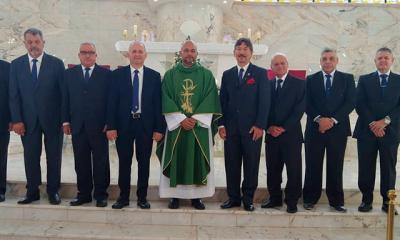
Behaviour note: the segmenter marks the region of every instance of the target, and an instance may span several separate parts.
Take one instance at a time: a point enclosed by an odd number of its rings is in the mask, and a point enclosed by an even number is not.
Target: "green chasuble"
[[[217,131],[217,120],[221,115],[221,109],[215,80],[211,71],[196,63],[191,68],[185,68],[181,62],[176,66],[166,72],[162,84],[162,111],[164,115],[176,113],[182,113],[188,117],[199,114],[213,114],[213,119],[211,125],[213,137]],[[207,186],[207,177],[210,172],[210,152],[209,137],[209,129],[197,125],[191,130],[185,130],[180,126],[176,129],[168,132],[164,149],[163,148],[164,144],[162,141],[159,148],[158,156],[161,162],[163,149],[164,151],[165,151],[164,163],[162,167],[162,171],[165,176],[170,179],[170,187],[175,187],[178,185],[184,185]]]

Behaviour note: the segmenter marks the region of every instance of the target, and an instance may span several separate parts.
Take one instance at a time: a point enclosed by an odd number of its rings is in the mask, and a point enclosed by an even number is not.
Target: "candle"
[[[126,36],[127,34],[127,30],[123,30],[123,36]]]
[[[137,25],[134,25],[134,35],[137,35]]]
[[[251,38],[251,29],[249,27],[247,37],[250,38]]]
[[[242,38],[242,33],[239,33],[238,36],[239,39]]]
[[[257,32],[257,39],[260,39],[261,37],[260,32]]]

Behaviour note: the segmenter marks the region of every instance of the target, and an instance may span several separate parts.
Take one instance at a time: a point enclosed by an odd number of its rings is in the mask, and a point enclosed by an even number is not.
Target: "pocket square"
[[[248,80],[247,83],[248,84],[254,84],[257,82],[252,78]]]

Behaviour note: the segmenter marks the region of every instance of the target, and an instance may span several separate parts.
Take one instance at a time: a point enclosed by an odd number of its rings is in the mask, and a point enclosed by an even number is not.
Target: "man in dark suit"
[[[6,183],[7,165],[8,147],[10,138],[10,131],[12,131],[12,126],[10,114],[8,97],[9,97],[8,91],[9,87],[9,75],[10,63],[0,60],[0,202],[5,201]]]
[[[161,77],[159,73],[143,65],[147,55],[145,47],[141,42],[133,42],[130,46],[127,55],[130,61],[130,65],[113,71],[113,83],[109,99],[107,123],[108,127],[107,136],[110,141],[116,140],[116,145],[119,158],[119,174],[118,183],[120,190],[120,195],[117,201],[111,208],[120,209],[129,205],[131,176],[131,168],[133,153],[133,147],[134,141],[136,148],[136,158],[138,162],[137,205],[143,209],[149,209],[150,205],[146,198],[147,193],[151,154],[152,150],[153,140],[158,141],[162,139],[165,128],[161,108]]]
[[[276,53],[271,60],[271,69],[276,76],[270,82],[272,91],[271,98],[271,105],[267,128],[267,133],[265,139],[265,149],[267,172],[267,183],[270,199],[261,206],[263,208],[272,208],[282,206],[282,193],[281,188],[283,167],[286,165],[287,177],[287,182],[285,190],[285,202],[287,206],[287,212],[292,213],[297,213],[297,200],[301,197],[302,187],[302,159],[301,152],[303,140],[302,127],[300,122],[305,110],[306,105],[305,86],[305,81],[288,74],[288,62],[286,56],[280,53]]]
[[[358,209],[360,212],[368,212],[372,210],[373,194],[375,182],[376,170],[376,162],[378,151],[380,158],[381,179],[380,188],[381,195],[383,199],[382,210],[388,213],[388,203],[389,199],[387,195],[389,190],[395,189],[396,177],[396,168],[398,149],[400,138],[400,75],[393,73],[390,69],[394,61],[392,51],[388,48],[384,47],[379,49],[376,53],[375,60],[377,71],[361,76],[358,81],[357,90],[358,97],[356,110],[359,115],[354,132],[354,138],[357,138],[359,172],[358,181],[359,188],[362,193],[362,202]]]
[[[27,194],[17,203],[22,204],[27,204],[40,199],[39,186],[41,183],[41,177],[40,158],[42,150],[42,138],[44,134],[47,165],[47,186],[46,190],[51,204],[60,204],[61,200],[58,193],[60,187],[62,150],[63,138],[61,116],[61,100],[63,83],[64,63],[59,59],[43,52],[44,45],[43,34],[39,29],[31,28],[24,32],[24,43],[28,53],[12,61],[10,71],[9,94],[11,117],[13,124],[14,132],[21,136],[22,142],[24,149],[24,157],[25,169],[27,180]]]
[[[109,90],[111,83],[111,71],[96,64],[97,53],[94,43],[82,43],[78,54],[81,64],[73,67],[65,71],[62,107],[63,130],[65,134],[72,135],[72,140],[77,178],[78,193],[76,198],[70,202],[70,205],[76,206],[91,202],[92,198],[93,182],[94,184],[94,197],[97,201],[95,206],[100,207],[107,207],[107,200],[108,196],[107,189],[110,183],[109,151],[106,133],[107,128],[106,123],[107,99]]]
[[[229,200],[222,204],[221,208],[230,208],[241,205],[241,195],[240,191],[242,160],[243,159],[244,180],[242,184],[243,202],[245,210],[254,212],[253,197],[258,184],[258,174],[263,132],[266,129],[270,105],[270,85],[268,81],[266,69],[261,68],[252,64],[250,60],[253,53],[253,46],[250,40],[245,38],[241,38],[235,43],[234,56],[236,57],[238,65],[224,72],[222,78],[220,95],[220,99],[223,117],[219,121],[219,135],[225,141],[224,145],[225,165],[227,184],[227,189]]]
[[[339,61],[335,50],[326,47],[321,53],[320,64],[323,70],[306,77],[306,91],[307,95],[306,106],[307,122],[305,134],[305,147],[306,163],[305,180],[303,192],[304,206],[305,210],[311,210],[318,201],[321,195],[322,187],[323,159],[324,161],[325,149],[327,153],[326,182],[326,192],[329,202],[330,207],[339,212],[346,212],[347,210],[344,205],[343,180],[343,170],[344,158],[347,141],[347,137],[351,135],[349,115],[355,107],[356,103],[356,92],[354,79],[354,75],[341,72],[335,69]]]

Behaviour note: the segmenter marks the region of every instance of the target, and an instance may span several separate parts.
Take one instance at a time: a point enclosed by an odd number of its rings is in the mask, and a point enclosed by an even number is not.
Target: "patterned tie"
[[[32,76],[32,80],[35,88],[37,85],[37,80],[38,76],[36,75],[38,75],[37,71],[37,67],[36,63],[39,61],[36,59],[32,59],[33,64],[32,69],[32,73],[31,71]]]
[[[241,85],[241,81],[242,83],[244,69],[242,68],[241,68],[239,73],[238,80],[238,84]]]
[[[90,76],[89,74],[90,68],[85,68],[85,78],[84,79],[86,84],[88,84]]]
[[[327,74],[328,75],[325,75],[327,79],[326,80],[326,94],[327,98],[329,98],[331,91],[331,75]]]
[[[137,70],[135,70],[134,73],[133,88],[132,86],[133,92],[133,99],[132,110],[135,114],[139,109],[139,99],[138,95],[139,91],[139,77],[138,75],[139,71]]]
[[[381,90],[382,96],[384,96],[387,83],[387,79],[388,75],[386,74],[381,74],[380,77],[382,78],[381,85]]]
[[[276,91],[276,97],[278,98],[281,92],[282,88],[281,83],[282,85],[283,80],[282,79],[278,79],[277,83],[278,81],[278,83]]]

